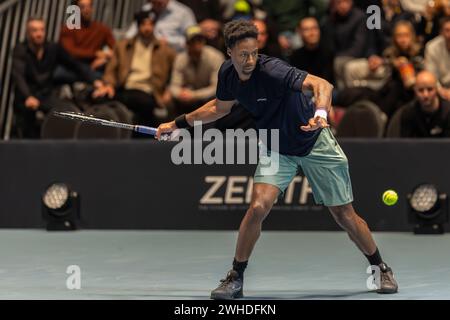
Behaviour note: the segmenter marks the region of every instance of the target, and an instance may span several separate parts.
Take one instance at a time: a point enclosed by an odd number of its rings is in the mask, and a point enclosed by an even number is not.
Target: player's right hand
[[[161,135],[164,134],[169,134],[173,132],[173,131],[177,129],[177,127],[175,123],[175,121],[170,121],[172,122],[163,123],[158,126],[157,131],[155,138],[158,140],[161,140]]]

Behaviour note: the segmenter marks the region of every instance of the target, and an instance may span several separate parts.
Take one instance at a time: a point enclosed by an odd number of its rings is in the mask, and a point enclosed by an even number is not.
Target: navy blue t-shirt
[[[251,113],[255,120],[257,129],[279,129],[279,153],[288,155],[303,156],[308,155],[314,145],[321,130],[306,132],[300,129],[300,125],[307,125],[309,119],[314,116],[315,108],[311,101],[301,91],[302,84],[308,73],[298,69],[279,59],[259,54],[256,67],[247,81],[241,81],[230,59],[224,62],[219,70],[216,96],[219,100],[226,101],[237,100]],[[270,132],[268,132],[268,142],[270,142]]]

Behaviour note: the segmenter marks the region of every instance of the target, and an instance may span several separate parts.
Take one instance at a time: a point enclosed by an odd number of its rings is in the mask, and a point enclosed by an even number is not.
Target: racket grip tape
[[[157,131],[157,129],[156,128],[139,125],[136,125],[135,130],[136,131],[140,133],[147,134],[155,136]]]

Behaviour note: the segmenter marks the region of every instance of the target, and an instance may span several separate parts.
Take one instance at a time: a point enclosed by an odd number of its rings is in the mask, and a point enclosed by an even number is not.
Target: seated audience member
[[[291,54],[293,50],[298,49],[301,45],[301,41],[296,32],[296,28],[300,19],[309,16],[316,16],[320,20],[325,13],[328,5],[329,0],[311,0],[307,1],[291,0],[264,0],[262,3],[262,8],[267,14],[266,21],[272,22],[277,28],[278,42],[284,57],[288,58]],[[268,24],[272,27],[272,23]]]
[[[433,73],[439,81],[439,87],[438,91],[441,97],[447,100],[450,100],[450,17],[445,17],[441,23],[441,35],[427,43],[425,50],[425,69]]]
[[[402,137],[420,138],[443,137],[450,137],[450,102],[439,97],[437,90],[437,81],[435,76],[431,73],[427,71],[422,71],[417,75],[414,90],[416,99],[401,109],[400,133]]]
[[[382,9],[381,13],[382,15],[381,24],[381,28],[385,34],[390,38],[386,40],[390,41],[392,34],[393,30],[397,22],[406,20],[412,23],[416,30],[417,24],[415,14],[405,9],[404,5],[402,0],[382,0]],[[362,11],[366,11],[365,9]]]
[[[57,90],[54,84],[54,73],[57,66],[62,65],[80,75],[85,82],[94,82],[92,75],[67,53],[59,44],[55,43],[46,42],[46,31],[45,22],[42,18],[32,17],[28,19],[26,26],[26,41],[17,45],[14,50],[13,57],[12,77],[15,84],[15,103],[16,125],[20,135],[25,138],[38,138],[40,134],[40,126],[50,111],[56,107],[60,110],[67,109],[73,110],[76,107],[70,102],[59,99]]]
[[[199,26],[192,26],[187,29],[186,38],[187,51],[178,54],[175,60],[171,78],[170,89],[172,95],[175,101],[176,113],[179,114],[188,113],[215,97],[217,81],[217,74],[220,67],[224,60],[223,54],[216,49],[205,44],[205,39]]]
[[[438,36],[440,32],[440,21],[445,17],[450,17],[450,0],[435,0],[433,1],[428,1],[425,12],[422,16],[420,21],[418,24],[418,31],[420,36],[422,37],[423,43],[427,43],[431,40]]]
[[[298,32],[303,42],[303,46],[293,52],[290,58],[290,64],[298,68],[325,79],[332,83],[334,82],[333,71],[333,54],[329,48],[321,39],[321,33],[318,21],[313,17],[307,17],[299,21]]]
[[[150,0],[142,7],[142,11],[151,11],[155,12],[157,18],[154,33],[157,39],[162,42],[169,45],[177,51],[180,52],[184,50],[185,46],[185,33],[188,27],[197,24],[194,14],[190,8],[183,4],[175,0]],[[126,34],[127,38],[133,38],[138,32],[136,24],[132,24]]]
[[[364,12],[354,6],[352,0],[335,0],[332,4],[330,14],[325,20],[323,28],[323,35],[325,43],[333,45],[332,49],[335,55],[334,66],[335,78],[339,89],[348,86],[353,86],[345,78],[345,69],[348,62],[358,58],[366,58],[367,51],[370,43],[367,33],[366,16]]]
[[[84,65],[86,69],[91,71],[96,78],[100,79],[103,74],[104,68],[111,57],[115,42],[111,29],[105,25],[99,22],[93,20],[93,0],[78,0],[73,3],[79,6],[81,15],[81,29],[69,29],[65,24],[62,28],[60,35],[60,43],[71,56],[76,59]],[[56,77],[62,81],[72,83],[79,80],[77,75],[63,68],[58,69]]]
[[[199,23],[200,28],[201,26],[202,33],[206,40],[206,44],[210,46],[215,48],[220,51],[224,54],[226,54],[226,48],[224,39],[222,31],[222,25],[219,21],[211,19],[205,19]]]
[[[345,74],[346,82],[349,87],[358,86],[367,86],[377,90],[382,87],[389,78],[389,66],[384,65],[383,54],[384,50],[391,44],[394,28],[397,23],[401,21],[408,21],[413,27],[415,32],[415,27],[416,21],[414,15],[410,12],[404,10],[400,0],[381,0],[377,1],[363,1],[365,6],[361,10],[366,11],[367,6],[375,4],[382,8],[380,20],[381,24],[379,28],[367,30],[367,36],[369,40],[368,50],[367,48],[366,58],[362,58],[351,61],[345,66]]]
[[[135,15],[139,30],[138,35],[131,39],[125,39],[117,43],[112,59],[107,65],[103,79],[103,85],[94,92],[94,97],[102,97],[106,96],[117,99],[135,114],[135,121],[147,125],[156,125],[156,120],[154,116],[155,108],[164,109],[170,105],[172,99],[168,87],[169,80],[176,53],[166,44],[156,39],[153,32],[156,15],[151,11],[144,11]]]
[[[423,69],[423,52],[422,47],[418,41],[417,41],[413,25],[408,21],[400,21],[394,26],[392,45],[387,48],[383,53],[385,60],[391,71],[391,75],[388,80],[378,92],[378,104],[381,108],[389,117],[403,104],[413,99],[414,95],[413,90],[413,86],[415,82],[415,76],[417,72]]]
[[[415,82],[415,74],[423,69],[423,65],[422,48],[415,36],[414,28],[409,21],[399,21],[394,28],[392,43],[383,53],[384,61],[387,67],[391,70],[391,74],[383,86],[378,90],[363,87],[347,88],[340,92],[335,102],[338,105],[346,107],[354,103],[359,100],[369,100],[373,102],[390,118],[395,112],[400,107],[414,98],[413,86]]]
[[[408,21],[414,28],[415,22],[414,14],[403,10],[400,0],[382,0],[381,22],[380,29],[367,30],[367,35],[369,42],[365,58],[361,58],[350,61],[345,65],[344,74],[346,84],[350,87],[357,86],[367,86],[376,89],[380,89],[389,77],[389,68],[385,65],[382,57],[384,50],[388,47],[392,40],[392,36],[395,25],[401,21]]]
[[[258,32],[257,44],[258,46],[258,53],[279,58],[283,58],[282,57],[281,49],[276,41],[272,41],[267,25],[265,21],[260,19],[253,19],[253,22],[257,28]]]

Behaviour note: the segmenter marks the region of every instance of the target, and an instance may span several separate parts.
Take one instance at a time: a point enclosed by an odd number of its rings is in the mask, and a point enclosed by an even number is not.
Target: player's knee
[[[264,202],[263,202],[256,201],[251,203],[250,207],[247,214],[248,214],[250,219],[256,222],[262,222],[266,217],[270,211],[271,207],[271,206]]]
[[[357,217],[351,205],[342,205],[344,206],[339,206],[329,207],[329,209],[337,223],[344,228],[354,223]]]

